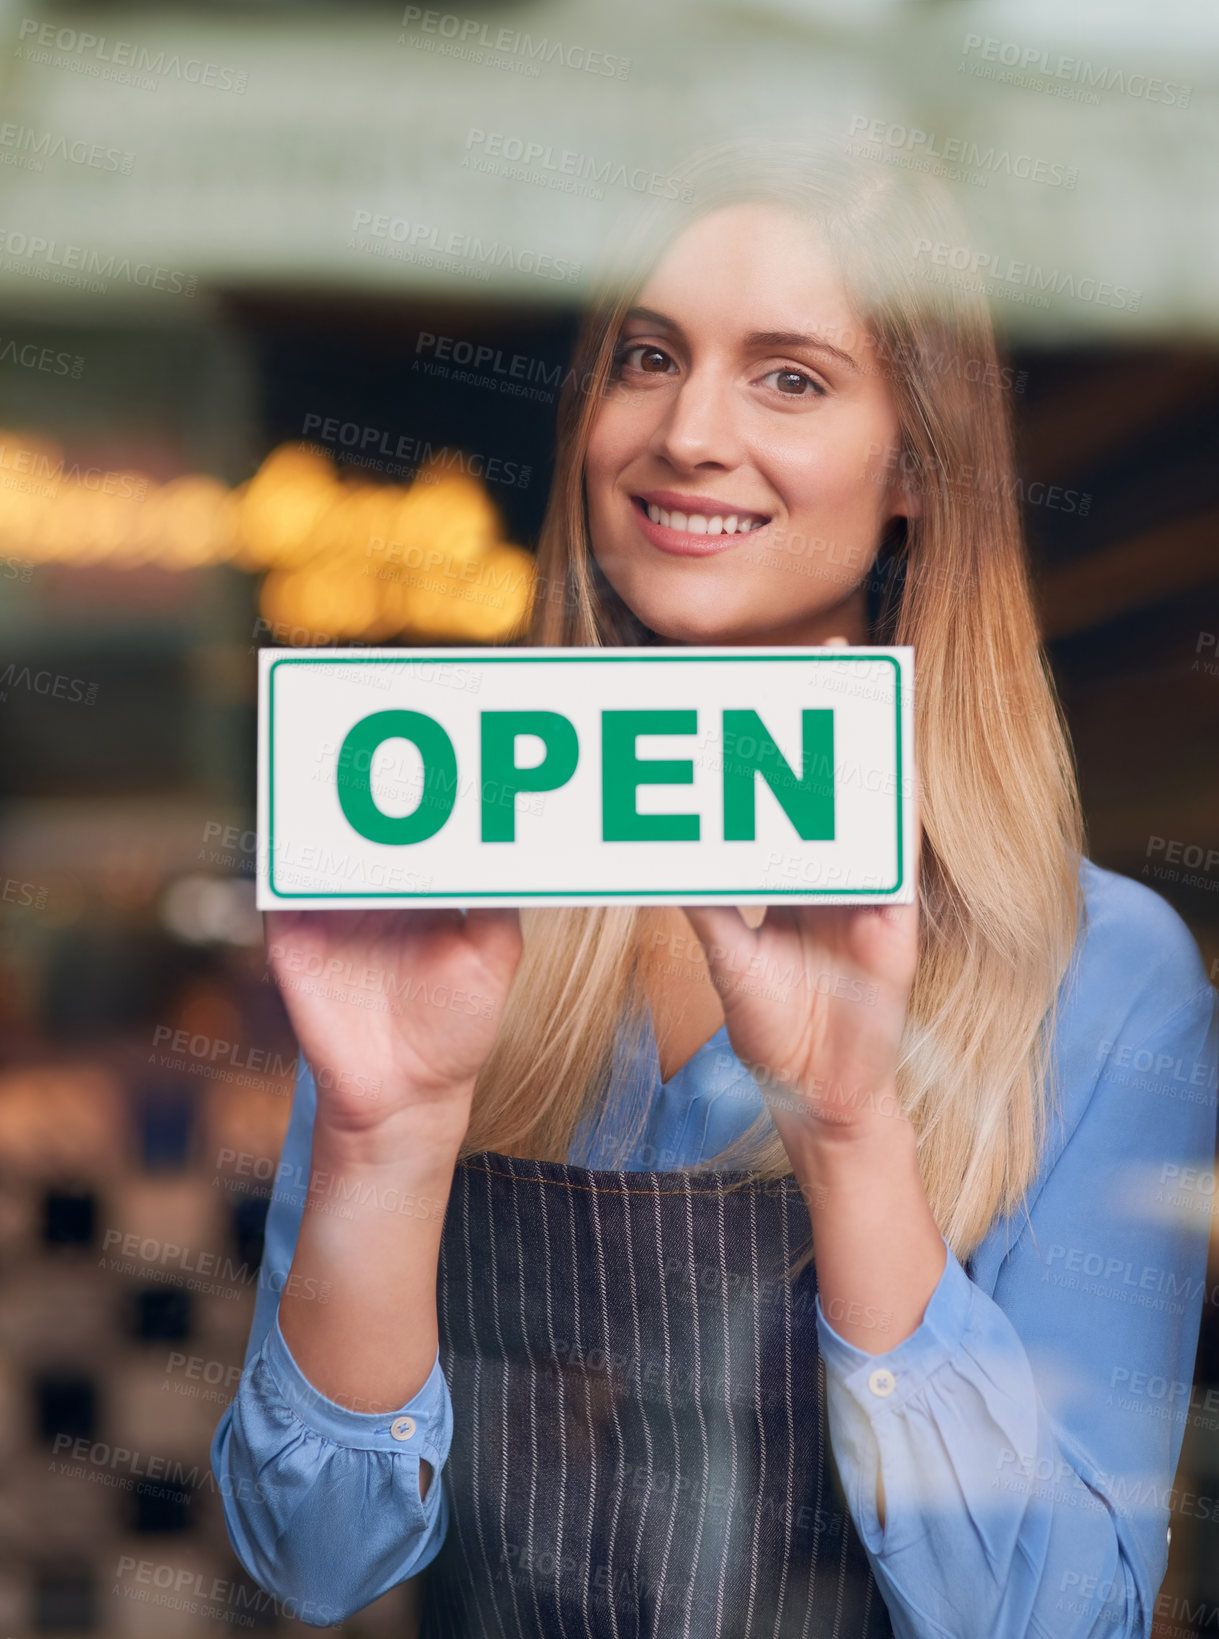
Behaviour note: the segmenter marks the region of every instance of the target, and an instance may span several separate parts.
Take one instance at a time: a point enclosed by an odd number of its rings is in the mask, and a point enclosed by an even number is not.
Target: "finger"
[[[392,920],[395,926],[399,925],[409,930],[425,931],[431,928],[445,926],[460,928],[464,926],[469,912],[461,906],[438,906],[425,904],[418,906],[406,906],[383,913],[373,912],[368,914],[374,916],[385,915],[385,926],[389,926]]]
[[[308,932],[310,925],[308,919],[309,913],[301,910],[272,910],[264,913],[264,938],[269,948],[272,942],[282,944]]]
[[[269,930],[273,930],[277,932],[287,932],[297,925],[303,913],[295,910],[289,910],[277,909],[264,912],[264,926]]]
[[[682,910],[702,941],[710,939],[716,942],[725,942],[750,931],[738,907],[734,904],[724,905],[682,905]]]
[[[475,944],[488,950],[498,946],[510,946],[522,937],[519,906],[472,906],[465,913],[466,931]]]
[[[759,935],[748,926],[736,905],[682,905],[682,909],[702,946],[712,980],[721,996],[730,993],[738,982],[736,974],[746,967]],[[731,962],[731,970],[723,965],[726,956]]]
[[[291,946],[306,949],[331,946],[356,932],[370,913],[361,909],[271,911],[264,914],[264,929],[268,950],[273,942],[282,950]]]

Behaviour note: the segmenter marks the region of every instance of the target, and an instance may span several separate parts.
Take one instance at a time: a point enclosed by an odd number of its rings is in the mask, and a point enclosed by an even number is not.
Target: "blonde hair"
[[[919,956],[897,1074],[897,1094],[916,1131],[921,1172],[935,1219],[955,1255],[964,1260],[998,1215],[1017,1210],[1036,1173],[1053,1104],[1049,1055],[1058,997],[1085,913],[1079,879],[1084,836],[1072,750],[1036,624],[1021,531],[1005,378],[985,301],[969,290],[931,280],[923,245],[967,243],[952,202],[931,180],[790,143],[726,143],[678,169],[692,203],[654,205],[614,245],[585,315],[560,403],[555,477],[539,541],[537,589],[521,642],[530,646],[640,643],[648,635],[610,587],[590,551],[583,462],[624,314],[665,247],[687,222],[727,203],[764,200],[792,207],[817,226],[833,253],[875,364],[889,379],[901,431],[901,469],[923,495],[922,516],[900,523],[880,545],[868,579],[871,641],[914,646],[916,657],[916,756],[921,785]],[[524,951],[498,1040],[479,1077],[463,1154],[485,1149],[564,1162],[578,1123],[605,1105],[616,1029],[628,1045],[642,1043],[648,1024],[641,964],[656,906],[523,909]],[[767,1111],[736,1143],[702,1165],[742,1167],[752,1179],[780,1179],[793,1169]],[[622,1132],[623,1159],[637,1137],[638,1113]]]

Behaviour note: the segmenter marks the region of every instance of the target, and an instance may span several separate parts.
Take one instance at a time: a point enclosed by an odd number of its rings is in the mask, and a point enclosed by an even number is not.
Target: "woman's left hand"
[[[788,1146],[812,1133],[873,1127],[876,1114],[897,1114],[895,1078],[918,955],[918,858],[921,846],[918,782],[915,774],[914,835],[910,856],[916,898],[910,905],[769,905],[762,925],[751,930],[736,906],[682,906],[701,943],[724,1011],[730,1042],[739,1059],[760,1079],[778,1129]]]

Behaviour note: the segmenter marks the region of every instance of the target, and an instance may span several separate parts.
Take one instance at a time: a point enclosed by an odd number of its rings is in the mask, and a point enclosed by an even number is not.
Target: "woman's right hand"
[[[265,920],[268,959],[317,1087],[317,1123],[337,1136],[359,1137],[392,1126],[403,1112],[428,1116],[449,1138],[465,1135],[474,1080],[494,1045],[524,945],[517,908],[474,907],[464,914],[456,909],[353,910],[268,912]]]

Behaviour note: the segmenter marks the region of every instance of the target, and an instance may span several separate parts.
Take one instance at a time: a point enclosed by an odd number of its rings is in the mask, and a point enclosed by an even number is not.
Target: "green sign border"
[[[897,765],[897,882],[891,887],[866,890],[881,896],[899,892],[904,880],[904,841],[902,793],[901,666],[893,655],[817,651],[809,654],[696,656],[690,655],[625,656],[612,654],[531,655],[526,651],[510,655],[490,653],[485,657],[429,656],[427,663],[475,664],[548,663],[570,664],[657,663],[698,663],[707,661],[776,662],[787,665],[794,661],[833,662],[870,660],[890,663],[894,667]],[[268,888],[276,898],[286,900],[455,898],[453,891],[391,894],[383,892],[282,893],[274,884],[274,783],[275,672],[284,665],[411,665],[411,651],[404,650],[401,659],[286,656],[271,663],[268,675]],[[602,890],[555,889],[544,891],[473,892],[470,903],[499,898],[517,901],[531,898],[548,899],[555,895],[604,899],[618,897],[635,899],[672,898],[674,890]],[[854,888],[813,890],[773,888],[709,889],[690,888],[682,891],[731,899],[793,895],[827,897],[853,895],[865,890]]]

